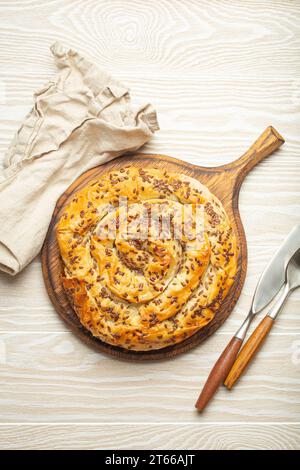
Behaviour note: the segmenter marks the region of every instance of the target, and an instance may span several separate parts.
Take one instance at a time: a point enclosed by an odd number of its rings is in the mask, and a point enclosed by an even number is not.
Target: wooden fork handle
[[[198,411],[202,411],[206,406],[220,385],[224,381],[236,358],[239,350],[242,343],[241,339],[233,337],[224,350],[212,369],[208,378],[196,403],[195,406],[198,410]]]
[[[224,384],[230,390],[240,377],[263,343],[267,335],[272,327],[274,320],[267,315],[259,324],[256,328],[243,347],[229,372]]]

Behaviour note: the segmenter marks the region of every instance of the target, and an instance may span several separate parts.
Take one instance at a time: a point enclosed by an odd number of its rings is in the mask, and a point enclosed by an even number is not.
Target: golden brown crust
[[[93,335],[110,344],[129,349],[142,351],[162,348],[179,342],[189,337],[212,320],[232,285],[237,267],[237,252],[236,241],[228,218],[219,200],[204,186],[196,180],[181,174],[169,173],[156,169],[125,168],[105,175],[98,180],[94,180],[76,194],[61,216],[56,231],[65,273],[63,284],[76,313],[81,322]],[[141,214],[151,214],[151,220],[159,221],[162,237],[158,237],[148,228],[145,236],[138,221]],[[170,222],[171,232],[166,233],[162,215]],[[134,231],[135,238],[124,237],[124,226],[129,234]],[[202,223],[203,237],[197,236]],[[111,232],[112,222],[117,226],[115,232]],[[184,205],[188,205],[189,211],[183,214]],[[126,196],[127,202],[124,206],[122,200]],[[177,229],[180,237],[174,235]]]

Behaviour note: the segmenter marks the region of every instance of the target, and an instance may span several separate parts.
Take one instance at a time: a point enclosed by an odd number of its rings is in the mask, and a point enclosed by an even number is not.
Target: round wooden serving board
[[[274,128],[268,127],[264,132],[243,156],[229,164],[217,167],[208,168],[196,166],[164,155],[137,154],[125,156],[115,159],[101,166],[91,169],[78,178],[63,194],[57,202],[42,251],[42,266],[44,279],[48,293],[58,314],[64,319],[74,333],[86,343],[101,351],[119,358],[135,360],[148,360],[169,358],[186,351],[199,344],[216,330],[225,320],[229,315],[238,299],[245,279],[247,264],[247,248],[244,230],[239,214],[238,203],[239,190],[245,176],[254,166],[284,143],[283,139]],[[163,349],[144,352],[130,351],[109,345],[92,336],[80,323],[66,296],[61,281],[61,276],[63,269],[58,246],[55,235],[55,226],[61,215],[62,210],[71,200],[75,192],[82,188],[92,179],[112,170],[126,166],[126,164],[140,168],[153,167],[184,174],[199,180],[209,188],[221,201],[230,219],[236,235],[239,249],[238,258],[238,268],[235,280],[224,302],[213,320],[207,325],[185,341]]]

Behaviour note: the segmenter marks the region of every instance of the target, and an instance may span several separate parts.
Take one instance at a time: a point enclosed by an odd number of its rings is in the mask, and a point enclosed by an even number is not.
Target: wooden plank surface
[[[211,366],[247,311],[261,270],[285,235],[300,219],[300,1],[157,0],[148,1],[110,0],[44,0],[0,0],[0,157],[2,157],[15,131],[32,104],[32,94],[56,72],[48,48],[57,39],[83,52],[130,86],[136,104],[151,101],[158,110],[161,131],[143,148],[143,152],[164,153],[197,164],[210,166],[225,163],[240,155],[268,124],[273,124],[286,139],[286,144],[280,151],[254,169],[244,183],[240,197],[240,207],[249,246],[248,273],[242,295],[231,316],[217,333],[196,350],[170,361],[147,364],[123,363],[96,353],[79,342],[56,315],[45,292],[38,258],[15,278],[0,274],[0,448],[189,448],[300,448],[300,321],[299,310],[300,292],[295,292],[288,302],[261,353],[234,391],[229,393],[222,389],[204,415],[200,417],[193,409],[193,404]]]
[[[1,422],[48,423],[75,422],[106,422],[115,423],[138,422],[161,423],[171,422],[175,425],[182,423],[225,422],[237,421],[242,422],[300,422],[300,380],[296,353],[300,345],[299,334],[272,334],[256,361],[251,366],[238,385],[230,393],[223,386],[207,411],[200,416],[193,407],[200,387],[207,376],[212,365],[228,340],[228,334],[217,334],[205,341],[201,347],[171,360],[147,363],[127,363],[95,352],[84,345],[69,332],[55,333],[16,332],[1,334],[2,363],[1,368]]]
[[[103,449],[116,449],[116,441],[119,448],[132,450],[133,445],[137,450],[146,448],[160,450],[166,449],[193,450],[203,449],[236,450],[268,449],[277,450],[292,450],[300,446],[298,425],[290,424],[279,425],[271,424],[244,424],[242,434],[240,424],[220,424],[174,425],[166,424],[159,425],[147,424],[128,424],[124,426],[105,424],[105,434],[103,430],[103,425],[96,424],[56,425],[0,425],[2,438],[2,446],[11,449],[53,449],[78,449],[78,444],[84,450]]]

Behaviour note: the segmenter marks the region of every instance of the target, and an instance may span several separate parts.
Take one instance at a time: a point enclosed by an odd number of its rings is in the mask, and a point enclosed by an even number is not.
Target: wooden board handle
[[[252,168],[258,163],[265,158],[270,155],[282,145],[285,141],[283,137],[271,126],[268,126],[265,130],[251,146],[241,157],[230,164],[230,169],[232,169],[236,174],[242,176],[241,181]]]
[[[236,358],[239,350],[242,343],[241,339],[233,337],[224,350],[212,369],[208,378],[196,403],[195,406],[199,411],[203,411],[206,406],[222,382],[224,381]]]
[[[245,344],[241,350],[228,375],[224,383],[225,386],[230,390],[240,377],[263,343],[267,335],[272,327],[274,320],[268,316],[265,316],[263,320],[259,324],[254,331]]]

